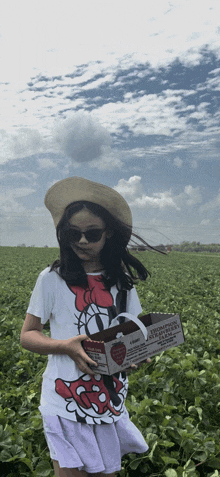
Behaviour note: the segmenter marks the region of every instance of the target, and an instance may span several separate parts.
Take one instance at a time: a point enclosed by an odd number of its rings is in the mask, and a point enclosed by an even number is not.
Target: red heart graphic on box
[[[114,344],[113,345],[110,352],[112,359],[119,365],[121,365],[123,362],[125,358],[126,354],[126,347],[124,343],[120,342]]]

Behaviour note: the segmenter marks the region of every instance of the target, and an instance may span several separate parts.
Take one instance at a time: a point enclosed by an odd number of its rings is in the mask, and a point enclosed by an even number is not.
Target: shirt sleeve
[[[142,308],[140,303],[136,289],[133,287],[132,289],[127,292],[127,304],[126,311],[136,316],[137,316],[142,312]]]
[[[49,267],[43,271],[39,275],[32,293],[27,312],[40,318],[42,325],[46,323],[50,317],[52,312],[55,299],[54,274],[56,272],[49,272]]]

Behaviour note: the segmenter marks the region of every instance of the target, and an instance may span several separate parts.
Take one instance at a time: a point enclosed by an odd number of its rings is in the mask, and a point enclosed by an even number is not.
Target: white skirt
[[[83,470],[89,473],[95,473],[102,472],[108,474],[121,470],[121,459],[123,455],[130,453],[143,453],[147,451],[148,447],[141,433],[134,424],[130,421],[129,416],[126,410],[122,417],[116,423],[106,424],[84,424],[65,419],[59,416],[42,416],[44,432],[52,460],[57,460],[61,468],[78,468],[79,471]]]

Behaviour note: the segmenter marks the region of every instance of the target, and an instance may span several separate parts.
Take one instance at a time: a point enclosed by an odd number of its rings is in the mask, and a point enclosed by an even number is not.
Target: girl
[[[108,328],[113,320],[118,314],[126,311],[136,316],[142,311],[133,282],[134,277],[131,270],[131,266],[136,270],[140,279],[145,280],[148,272],[143,265],[128,252],[126,248],[132,232],[132,220],[130,208],[121,195],[109,187],[80,178],[74,177],[59,181],[48,190],[45,199],[45,204],[53,217],[60,249],[60,259],[40,273],[33,291],[21,335],[21,345],[30,351],[48,355],[48,362],[43,378],[40,407],[45,435],[54,467],[56,477],[104,476],[115,477],[115,473],[121,469],[121,457],[127,453],[144,453],[148,447],[142,435],[130,420],[125,405],[128,383],[126,371],[111,376],[100,375],[93,370],[96,364],[84,351],[82,341],[96,332]],[[50,319],[50,338],[42,333],[43,326]]]

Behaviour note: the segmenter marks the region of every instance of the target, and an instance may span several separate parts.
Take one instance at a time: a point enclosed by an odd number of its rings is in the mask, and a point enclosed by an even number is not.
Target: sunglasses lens
[[[92,229],[83,233],[83,234],[88,242],[94,243],[99,241],[101,238],[104,231],[105,230],[99,229]],[[79,242],[82,236],[82,234],[80,231],[71,229],[72,230],[68,230],[67,235],[67,240],[71,243]]]
[[[80,240],[82,235],[80,231],[76,230],[69,230],[68,233],[68,240],[70,243],[74,243],[79,241]]]
[[[103,232],[103,230],[99,229],[92,229],[92,230],[85,232],[85,236],[88,241],[93,243],[97,242],[101,239]]]

